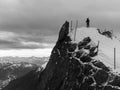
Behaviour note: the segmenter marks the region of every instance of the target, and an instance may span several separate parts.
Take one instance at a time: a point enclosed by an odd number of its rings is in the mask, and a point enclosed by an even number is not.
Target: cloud
[[[20,34],[17,33],[4,31],[0,31],[0,49],[34,49],[45,48],[49,48],[53,47],[54,44],[52,43],[45,42],[41,41],[45,39],[44,38],[37,36],[35,37],[34,35],[26,34],[22,34],[18,33]],[[36,40],[37,39],[39,40]]]
[[[18,51],[13,51],[9,52],[9,54],[14,53],[12,52],[17,52],[20,50],[24,49],[26,53],[35,49],[39,49],[52,48],[57,40],[59,31],[62,25],[65,21],[66,20],[70,20],[72,19],[74,23],[76,19],[79,20],[79,27],[84,26],[85,26],[85,21],[86,17],[90,17],[91,22],[91,26],[99,28],[107,28],[112,29],[117,32],[119,32],[120,26],[119,28],[120,18],[120,9],[119,11],[120,5],[120,0],[0,0],[0,49],[6,50],[17,50],[18,48]],[[4,54],[8,52],[8,51],[5,52]],[[41,51],[37,52],[40,53],[40,52]]]
[[[72,19],[75,21],[77,18],[79,21],[79,27],[81,26],[85,26],[85,19],[86,17],[90,17],[91,22],[91,26],[100,27],[104,28],[108,27],[117,31],[120,29],[119,26],[120,20],[119,22],[120,10],[119,12],[120,4],[119,6],[120,0],[110,0],[112,1],[106,0],[74,0],[25,0],[0,0],[0,44],[1,42],[0,48],[16,48],[20,49],[25,48],[32,49],[48,47],[53,47],[49,44],[54,44],[57,39],[59,30],[66,19],[70,20]]]
[[[40,57],[46,57],[50,56],[52,49],[50,48],[46,48],[44,49],[32,49],[34,50],[29,49],[15,50],[0,50],[0,54],[1,52],[0,57],[12,56],[15,57],[17,56],[22,57],[29,57],[33,56]]]
[[[112,1],[106,0],[74,0],[76,1],[72,0],[0,0],[0,29],[3,30],[19,32],[31,32],[44,34],[48,35],[52,34],[57,34],[61,25],[63,24],[66,19],[70,20],[71,19],[79,19],[82,24],[80,22],[80,26],[82,26],[84,25],[84,21],[83,23],[82,20],[89,16],[93,21],[93,26],[99,27],[101,26],[103,27],[108,25],[106,24],[110,24],[109,26],[116,29],[116,26],[117,26],[117,30],[119,25],[118,23],[120,23],[119,19],[120,11],[119,12],[120,4],[120,0],[110,0]],[[117,25],[112,25],[112,23],[114,23]]]

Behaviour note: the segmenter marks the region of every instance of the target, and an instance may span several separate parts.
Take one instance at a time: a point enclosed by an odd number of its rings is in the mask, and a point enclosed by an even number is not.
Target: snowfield
[[[112,69],[114,68],[114,48],[116,48],[116,65],[117,69],[116,70],[120,72],[120,41],[116,38],[113,36],[112,39],[106,36],[99,33],[97,29],[98,28],[94,28],[90,27],[90,28],[83,27],[81,28],[77,28],[76,33],[75,42],[77,42],[77,43],[81,41],[86,37],[90,37],[91,38],[93,42],[90,44],[97,45],[99,40],[100,44],[99,42],[99,51],[97,56],[95,57],[94,58],[94,59],[102,61],[104,64]],[[75,30],[74,30],[70,32],[69,35],[74,42],[74,38]]]

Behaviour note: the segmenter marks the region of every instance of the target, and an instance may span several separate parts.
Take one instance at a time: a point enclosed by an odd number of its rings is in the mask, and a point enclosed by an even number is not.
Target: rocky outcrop
[[[87,37],[78,43],[73,42],[69,36],[68,37],[69,29],[69,22],[66,21],[64,25],[62,27],[60,31],[59,37],[57,42],[51,53],[50,59],[46,67],[43,71],[39,71],[40,73],[34,71],[33,73],[28,74],[22,78],[12,81],[7,87],[2,90],[120,90],[120,76],[118,75],[116,75],[106,66],[101,61],[91,58],[98,54],[96,54],[97,45],[95,46],[94,46],[90,44],[92,40],[91,41],[90,37]],[[22,83],[18,81],[22,79]],[[30,87],[31,88],[26,88],[26,87]]]
[[[112,33],[111,31],[106,31],[102,32],[102,34],[103,35],[107,36],[107,37],[112,39],[113,34]]]
[[[112,39],[113,35],[113,31],[106,31],[106,30],[102,32],[102,31],[99,30],[101,29],[97,29],[99,34],[100,34]]]

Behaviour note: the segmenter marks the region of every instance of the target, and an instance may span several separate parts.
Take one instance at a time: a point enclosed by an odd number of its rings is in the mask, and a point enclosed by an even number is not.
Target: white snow
[[[100,34],[97,29],[98,28],[94,28],[90,27],[90,28],[83,27],[81,28],[77,28],[75,41],[73,42],[78,42],[82,41],[85,37],[90,37],[95,44],[97,45],[98,43],[98,41],[100,41],[99,46],[99,52],[98,56],[94,57],[94,59],[99,60],[100,60],[105,64],[111,68],[114,68],[114,48],[116,48],[116,60],[117,70],[119,70],[120,72],[120,42],[117,38],[113,37],[112,39]],[[73,30],[73,31],[69,33],[69,37],[70,36],[72,40],[74,40],[74,36],[75,30]]]
[[[32,67],[32,64],[26,64],[25,67]]]
[[[47,62],[45,63],[41,66],[43,68],[44,70],[46,66],[48,62]]]

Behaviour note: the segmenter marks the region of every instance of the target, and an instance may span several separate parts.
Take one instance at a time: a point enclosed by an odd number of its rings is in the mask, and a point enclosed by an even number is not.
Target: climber
[[[90,21],[88,17],[86,20],[86,27],[90,27]]]

